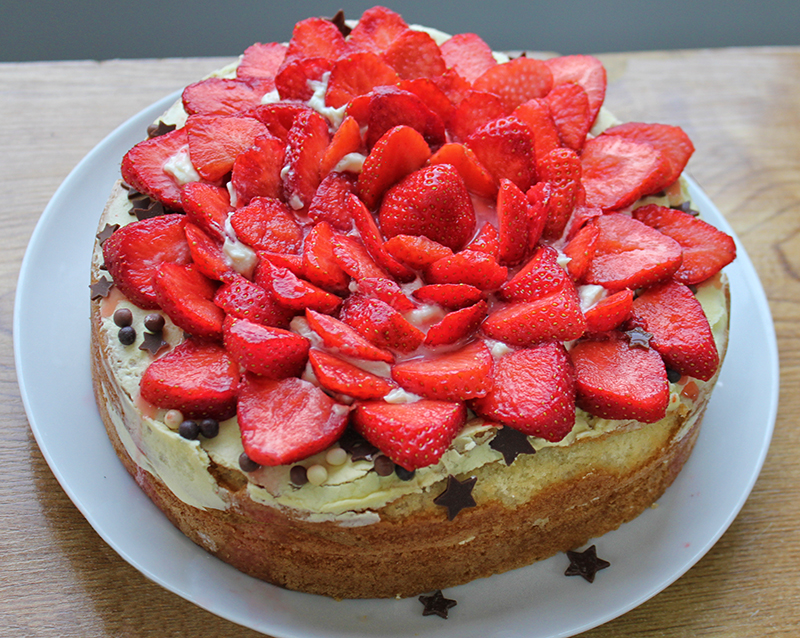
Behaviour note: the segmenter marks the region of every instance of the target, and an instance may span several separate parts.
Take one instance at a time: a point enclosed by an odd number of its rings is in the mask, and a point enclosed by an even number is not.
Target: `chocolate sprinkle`
[[[101,231],[96,234],[96,238],[97,238],[101,245],[109,238],[110,238],[113,233],[120,228],[120,224],[109,224],[107,223]]]
[[[161,350],[169,345],[162,337],[160,332],[156,333],[146,332],[142,343],[138,348],[141,350],[149,351],[154,358]]]
[[[124,327],[132,325],[133,316],[132,311],[128,308],[119,308],[114,312],[113,316],[113,320],[115,324],[119,327]]]
[[[339,440],[339,446],[351,455],[351,461],[354,462],[360,460],[371,460],[379,453],[379,449],[371,444],[353,430],[347,429]]]
[[[640,347],[646,349],[650,349],[650,341],[654,335],[637,326],[631,330],[624,333],[628,338],[630,347]]]
[[[131,213],[136,216],[139,221],[150,218],[160,216],[166,214],[166,211],[162,203],[156,200],[150,200],[146,207],[134,207]]]
[[[404,481],[408,481],[414,478],[415,474],[415,470],[407,470],[399,465],[395,465],[395,473],[400,480]]]
[[[210,418],[204,418],[198,424],[200,433],[204,438],[209,439],[215,438],[219,433],[219,423],[216,419]]]
[[[433,615],[437,615],[444,619],[448,619],[448,610],[457,605],[457,601],[451,599],[445,598],[440,590],[437,590],[431,594],[422,595],[417,599],[424,605],[423,616]]]
[[[122,327],[118,332],[118,338],[121,344],[125,346],[130,346],[135,342],[136,338],[136,330],[132,326],[128,325]]]
[[[242,452],[239,457],[238,461],[241,470],[245,472],[253,472],[259,469],[260,465],[251,459],[246,453],[247,452]]]
[[[160,119],[157,124],[152,124],[148,126],[147,130],[147,134],[149,138],[157,137],[163,135],[172,131],[176,129],[176,124],[166,124]]]
[[[453,520],[458,513],[463,509],[476,506],[476,502],[472,496],[472,492],[478,477],[471,477],[462,482],[457,479],[453,475],[449,475],[446,489],[440,495],[435,498],[433,502],[448,509],[448,519]]]
[[[503,455],[506,465],[509,466],[513,463],[517,456],[521,454],[534,454],[535,450],[524,433],[509,427],[502,427],[497,430],[496,436],[489,443],[490,447]]]
[[[667,378],[670,383],[678,383],[682,377],[682,374],[678,371],[670,368],[666,368]]]
[[[596,546],[593,545],[583,552],[567,551],[566,553],[570,561],[570,565],[565,572],[565,576],[581,576],[590,583],[594,582],[595,576],[597,572],[610,566],[609,562],[597,557],[596,550]]]
[[[182,438],[193,440],[198,439],[200,432],[200,428],[197,422],[192,420],[185,420],[179,425],[178,432]]]
[[[290,482],[298,487],[304,485],[308,482],[307,471],[305,467],[301,465],[294,465],[290,470]]]
[[[347,37],[351,33],[352,29],[346,24],[345,19],[344,11],[341,9],[339,9],[332,19],[331,17],[329,22],[332,22],[339,30],[343,37]]]
[[[107,297],[114,284],[104,276],[96,282],[90,285],[91,295],[91,300],[96,300]]]
[[[165,319],[161,314],[155,313],[151,313],[145,316],[144,322],[145,328],[150,331],[156,333],[160,332],[163,330],[165,323]]]
[[[374,469],[379,476],[384,477],[391,475],[395,472],[395,464],[387,455],[378,455],[374,460]]]

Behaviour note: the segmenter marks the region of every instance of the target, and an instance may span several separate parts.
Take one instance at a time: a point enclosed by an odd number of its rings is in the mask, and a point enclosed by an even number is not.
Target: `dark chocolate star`
[[[437,590],[431,594],[423,595],[419,596],[419,601],[423,603],[424,607],[422,616],[426,616],[435,614],[447,620],[449,608],[450,609],[458,604],[456,600],[445,598],[440,590]]]
[[[147,129],[147,133],[149,138],[157,137],[163,135],[172,131],[176,129],[176,124],[166,124],[160,119],[157,124],[151,124]]]
[[[583,552],[567,551],[566,553],[570,561],[570,565],[565,572],[565,576],[572,576],[579,575],[592,584],[597,572],[610,566],[610,563],[597,557],[596,550],[596,546],[593,545]]]
[[[509,427],[502,427],[497,430],[496,436],[489,443],[490,447],[503,455],[506,465],[510,466],[519,454],[534,454],[535,450],[524,433]]]
[[[472,496],[472,491],[477,480],[477,477],[471,477],[462,482],[457,479],[452,475],[449,475],[446,489],[440,495],[435,498],[433,502],[448,509],[448,519],[453,520],[456,515],[463,509],[476,506],[476,502]]]
[[[98,281],[90,285],[91,295],[91,300],[96,300],[107,297],[114,284],[103,275]]]
[[[650,349],[650,341],[654,335],[637,326],[631,330],[624,333],[628,338],[630,347],[640,347],[646,349]]]
[[[101,231],[96,234],[96,237],[99,241],[101,245],[117,230],[120,228],[119,224],[114,224],[112,225],[107,223]]]
[[[330,20],[339,30],[343,37],[347,37],[352,30],[347,24],[346,25],[344,12],[341,8]]]
[[[358,434],[349,428],[342,436],[339,441],[339,446],[351,455],[351,461],[364,460],[372,460],[375,455],[379,452],[379,449],[371,444]]]
[[[146,219],[162,215],[166,212],[162,203],[156,200],[150,200],[145,207],[135,205],[131,212],[133,214],[140,220]]]
[[[139,349],[149,351],[154,358],[161,350],[169,345],[162,337],[162,333],[145,332],[144,335],[143,342],[140,344]]]

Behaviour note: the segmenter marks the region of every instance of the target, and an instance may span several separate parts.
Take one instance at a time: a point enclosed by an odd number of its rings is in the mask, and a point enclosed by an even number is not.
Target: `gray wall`
[[[383,0],[410,23],[417,22],[452,32],[476,32],[497,50],[534,49],[567,53],[763,45],[800,45],[800,0],[735,0],[729,3],[722,0],[611,0],[606,2],[570,0],[479,2],[475,0]],[[140,0],[136,2],[107,0],[0,0],[0,61],[205,56],[235,56],[254,41],[286,41],[296,21],[312,15],[331,15],[341,7],[349,18],[378,2],[344,0],[325,2],[302,0],[265,1],[249,0]]]

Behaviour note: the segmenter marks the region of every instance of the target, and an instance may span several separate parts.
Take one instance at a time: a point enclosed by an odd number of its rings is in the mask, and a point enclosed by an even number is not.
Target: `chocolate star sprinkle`
[[[96,282],[90,285],[91,295],[91,300],[96,300],[107,297],[114,284],[104,276]]]
[[[345,20],[344,12],[341,8],[330,20],[339,30],[343,37],[347,37],[352,30],[346,23]]]
[[[419,596],[419,601],[424,605],[423,616],[426,616],[435,614],[447,620],[449,609],[457,605],[457,601],[451,599],[445,598],[440,590],[437,590],[431,594],[423,595]]]
[[[138,348],[141,350],[149,351],[154,358],[161,350],[169,345],[162,337],[161,333],[146,332],[145,331],[143,341]]]
[[[519,454],[534,454],[535,450],[524,433],[509,427],[500,427],[495,436],[489,443],[490,447],[503,455],[506,465],[510,466]]]
[[[147,129],[148,138],[152,138],[160,136],[170,132],[176,129],[176,124],[171,124],[169,125],[164,123],[163,121],[159,120],[157,124],[151,124]]]
[[[379,449],[368,442],[363,437],[348,428],[339,440],[339,446],[351,455],[351,461],[366,460],[372,460],[375,455],[379,453]]]
[[[150,200],[146,207],[140,207],[134,206],[131,212],[133,214],[140,220],[146,219],[162,215],[166,212],[162,203],[156,200]]]
[[[117,230],[119,229],[120,225],[118,224],[114,224],[112,225],[107,223],[101,231],[96,234],[96,238],[98,239],[101,245]]]
[[[624,333],[629,339],[629,344],[631,348],[636,347],[640,347],[646,349],[650,349],[650,341],[654,335],[637,326],[631,330]]]
[[[463,509],[476,506],[476,502],[472,496],[472,491],[477,480],[477,477],[472,477],[462,482],[457,479],[452,475],[449,475],[446,489],[440,495],[435,498],[433,502],[448,509],[448,519],[453,520],[456,515]]]
[[[595,576],[597,572],[610,566],[610,563],[597,557],[596,550],[596,546],[593,545],[583,552],[567,551],[566,553],[570,561],[570,565],[565,572],[565,576],[573,576],[577,575],[581,576],[590,583],[594,582]]]

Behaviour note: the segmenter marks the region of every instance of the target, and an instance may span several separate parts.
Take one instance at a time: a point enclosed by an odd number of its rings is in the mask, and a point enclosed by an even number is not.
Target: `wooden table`
[[[800,402],[800,48],[755,48],[605,55],[610,80],[607,103],[620,118],[680,124],[698,148],[688,168],[734,227],[760,274],[773,312],[781,356],[781,402],[773,442],[762,473],[741,514],[714,548],[680,580],[647,603],[616,620],[585,634],[591,637],[797,636],[800,614]],[[0,64],[0,223],[0,382],[2,422],[0,462],[0,636],[95,637],[234,636],[252,638],[257,634],[214,616],[151,583],[117,555],[96,534],[58,485],[30,432],[19,394],[12,351],[12,317],[16,280],[26,245],[45,204],[74,165],[111,130],[147,105],[223,64],[221,59]]]

